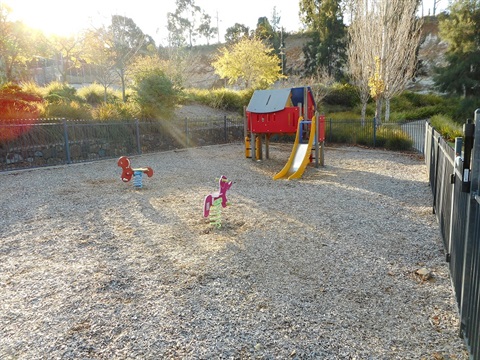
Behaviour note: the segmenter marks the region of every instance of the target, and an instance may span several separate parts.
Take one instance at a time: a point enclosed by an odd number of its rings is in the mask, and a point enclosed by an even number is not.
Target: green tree
[[[211,26],[211,17],[203,11],[200,7],[196,5],[194,0],[176,0],[176,11],[167,13],[167,25],[169,45],[175,47],[182,47],[187,45],[192,47],[196,41],[199,35],[206,37],[208,43],[209,40],[217,30],[217,28]]]
[[[248,38],[250,35],[250,31],[248,27],[242,24],[236,23],[233,26],[226,29],[225,39],[227,44],[232,44],[237,42],[244,38]]]
[[[197,29],[199,34],[205,38],[207,42],[208,45],[211,38],[212,39],[217,32],[217,28],[211,26],[211,16],[205,13],[203,13],[201,17],[201,22]]]
[[[275,54],[280,57],[282,65],[282,69],[284,69],[286,65],[286,60],[282,52],[285,47],[284,41],[287,36],[288,35],[283,32],[283,28],[279,30],[278,26],[280,19],[277,14],[274,7],[273,16],[273,20],[275,27],[271,24],[267,17],[260,17],[257,22],[257,27],[255,31],[255,36],[260,39],[264,41],[267,45],[273,48]]]
[[[148,54],[151,50],[155,43],[151,37],[143,33],[140,28],[136,25],[132,19],[118,15],[113,15],[111,24],[108,29],[109,36],[105,38],[106,44],[115,64],[114,69],[117,73],[121,83],[122,91],[122,96],[124,103],[126,100],[126,89],[128,73],[128,67],[132,64],[136,57],[142,54]]]
[[[140,106],[143,117],[150,118],[156,118],[164,116],[169,116],[172,114],[177,102],[178,91],[172,82],[159,66],[151,66],[154,64],[150,62],[150,66],[144,67],[141,71],[136,72],[134,76],[134,81],[135,99]]]
[[[212,66],[214,67],[216,73],[222,78],[228,79],[228,84],[238,84],[247,89],[254,88],[266,88],[278,80],[284,77],[281,73],[280,60],[277,55],[272,54],[273,49],[268,47],[259,38],[243,38],[242,40],[228,47],[223,47]]]
[[[280,29],[280,23],[281,17],[277,10],[276,6],[274,6],[272,13],[272,17],[270,21],[273,31],[279,31]]]
[[[273,38],[275,37],[275,33],[272,26],[269,21],[267,17],[260,17],[257,22],[257,26],[255,32],[256,37],[263,40],[267,40],[268,42],[272,43]]]
[[[305,70],[308,75],[315,74],[319,69],[325,68],[329,76],[334,76],[339,79],[342,75],[342,68],[346,59],[346,28],[343,21],[343,15],[341,5],[341,0],[300,0],[300,14],[303,22],[311,32],[312,36],[310,41],[306,44],[303,50],[306,58],[305,65]]]
[[[30,59],[33,48],[33,44],[31,32],[22,22],[13,22],[9,21],[10,8],[0,2],[0,82],[19,81],[25,74],[27,61]]]
[[[480,95],[480,67],[479,63],[480,55],[480,0],[456,0],[449,8],[449,14],[440,20],[440,37],[448,43],[448,48],[446,56],[448,63],[446,67],[436,69],[435,82],[440,91],[461,95],[467,97],[476,96]]]

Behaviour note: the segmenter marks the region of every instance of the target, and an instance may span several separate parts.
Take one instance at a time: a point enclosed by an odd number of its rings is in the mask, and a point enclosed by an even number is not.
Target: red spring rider
[[[135,169],[131,167],[130,161],[127,156],[123,156],[119,158],[117,164],[123,169],[122,173],[121,178],[123,182],[129,182],[133,175],[134,181],[133,183],[135,187],[140,188],[142,187],[142,175],[145,174],[149,177],[153,176],[153,172],[152,168],[148,167],[140,168],[135,168]]]

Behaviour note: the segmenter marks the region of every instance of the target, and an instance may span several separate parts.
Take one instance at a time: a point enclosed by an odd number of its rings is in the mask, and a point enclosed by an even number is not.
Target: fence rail
[[[8,170],[91,161],[104,158],[112,158],[124,155],[133,155],[203,145],[209,145],[240,141],[244,138],[243,131],[244,123],[242,118],[229,118],[225,117],[219,119],[160,121],[114,121],[102,122],[80,121],[70,121],[59,119],[43,119],[39,121],[26,120],[11,122],[0,122],[0,170]]]
[[[475,112],[475,124],[464,124],[464,138],[456,138],[455,149],[441,137],[439,133],[427,123],[425,134],[425,161],[427,165],[429,180],[433,196],[433,210],[438,220],[443,241],[447,261],[448,261],[454,290],[459,310],[461,323],[460,334],[465,340],[470,352],[471,359],[480,360],[480,203],[479,199],[480,163],[480,109]]]
[[[373,119],[364,121],[358,120],[337,120],[327,119],[325,134],[327,143],[342,143],[367,146],[372,147],[386,147],[393,150],[403,150],[409,147],[421,153],[424,153],[425,129],[426,120],[418,120],[379,124],[374,117]]]
[[[229,118],[225,116],[217,119],[189,119],[170,121],[110,121],[106,122],[76,121],[57,119],[25,120],[10,122],[0,122],[0,171],[82,162],[125,155],[131,155],[196,146],[219,144],[244,140],[244,120],[240,118]],[[397,140],[399,148],[405,149],[405,144],[423,153],[423,143],[425,128],[424,121],[409,122],[379,125],[374,119],[363,122],[356,120],[334,120],[328,119],[326,125],[326,142],[355,144],[376,147],[388,147],[395,150]]]

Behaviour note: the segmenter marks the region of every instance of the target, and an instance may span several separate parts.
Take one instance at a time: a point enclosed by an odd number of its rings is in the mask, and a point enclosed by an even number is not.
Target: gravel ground
[[[326,148],[324,168],[309,167],[299,181],[272,180],[272,176],[284,166],[290,152],[289,144],[271,144],[270,159],[258,163],[244,157],[243,144],[231,144],[131,157],[133,167],[150,166],[156,171],[153,177],[144,179],[142,190],[120,180],[121,170],[113,160],[0,174],[0,307],[0,359],[289,359],[468,359],[464,344],[458,336],[458,315],[438,228],[431,207],[432,201],[423,160],[417,155],[356,148]],[[222,211],[222,228],[216,228],[202,217],[203,197],[217,190],[217,179],[222,173],[235,182],[228,194],[230,205]]]

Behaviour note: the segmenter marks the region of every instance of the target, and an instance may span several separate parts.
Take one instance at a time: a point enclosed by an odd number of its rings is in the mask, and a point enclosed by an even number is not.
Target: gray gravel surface
[[[0,359],[429,359],[468,359],[464,344],[458,336],[459,319],[437,224],[431,209],[432,200],[423,159],[415,155],[357,148],[326,148],[325,168],[309,167],[299,181],[272,180],[272,176],[283,167],[289,155],[290,144],[271,144],[271,159],[257,162],[244,158],[243,144],[233,144],[131,157],[133,167],[151,166],[155,176],[144,179],[142,190],[120,180],[121,170],[114,160],[0,174]],[[217,228],[201,216],[204,196],[217,190],[217,178],[223,174],[235,182],[227,194],[231,204],[221,211],[222,228]]]

